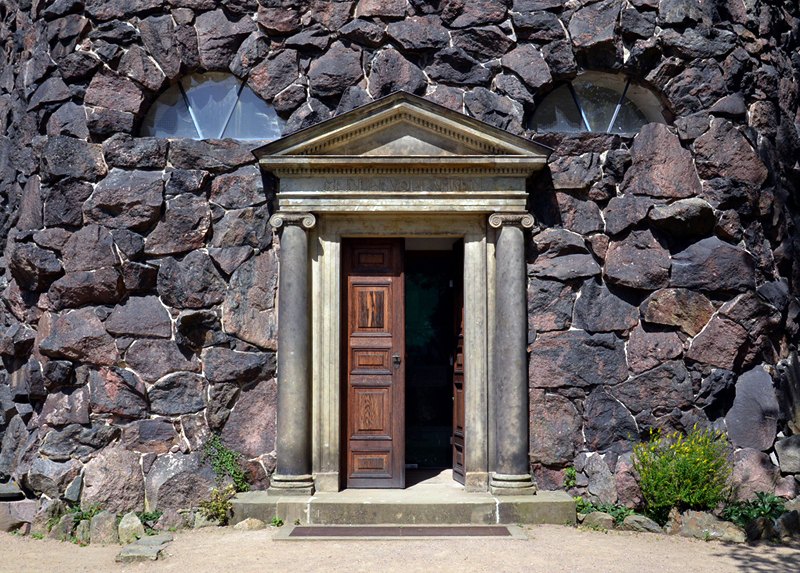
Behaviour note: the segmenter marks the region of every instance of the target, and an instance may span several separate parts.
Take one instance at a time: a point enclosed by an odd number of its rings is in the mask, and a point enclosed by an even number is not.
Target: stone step
[[[265,491],[239,493],[232,501],[232,525],[251,517],[270,523],[275,517],[287,524],[342,525],[412,524],[423,525],[462,524],[574,524],[576,516],[575,501],[564,491],[543,491],[529,496],[493,496],[488,493],[441,491],[433,489],[422,492],[403,490],[347,490],[336,493],[318,493],[313,496],[271,496]]]

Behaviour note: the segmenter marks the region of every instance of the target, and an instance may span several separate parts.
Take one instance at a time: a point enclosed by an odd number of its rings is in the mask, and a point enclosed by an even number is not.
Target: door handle
[[[394,353],[393,356],[393,363],[396,369],[400,366],[401,362],[401,357],[400,353]]]

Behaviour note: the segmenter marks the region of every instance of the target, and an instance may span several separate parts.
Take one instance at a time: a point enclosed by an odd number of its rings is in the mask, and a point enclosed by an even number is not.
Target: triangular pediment
[[[441,161],[448,157],[472,158],[491,156],[511,156],[545,161],[551,150],[545,146],[517,136],[421,98],[404,92],[399,92],[270,143],[254,151],[263,164],[282,163],[278,158],[314,156],[324,161],[324,157],[346,157],[377,161],[381,158],[437,158]]]

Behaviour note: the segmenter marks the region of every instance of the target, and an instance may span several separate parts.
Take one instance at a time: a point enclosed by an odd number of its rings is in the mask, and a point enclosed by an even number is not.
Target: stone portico
[[[341,242],[343,237],[458,237],[464,239],[465,450],[466,490],[508,494],[536,492],[528,468],[529,445],[526,343],[526,288],[524,231],[533,227],[534,219],[527,211],[527,178],[545,165],[548,149],[405,93],[399,93],[266,146],[256,152],[262,168],[278,177],[277,210],[270,221],[281,230],[281,267],[279,321],[277,469],[270,489],[274,494],[334,492],[342,488],[341,317]]]

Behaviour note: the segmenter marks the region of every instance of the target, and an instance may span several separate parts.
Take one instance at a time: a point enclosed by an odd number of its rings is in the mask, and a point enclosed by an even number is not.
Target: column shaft
[[[277,436],[276,441],[277,459],[276,470],[271,482],[270,492],[277,495],[314,493],[311,472],[311,403],[308,244],[306,229],[298,224],[301,220],[294,221],[281,218],[276,226],[285,224],[281,236],[278,319],[277,402]]]
[[[496,245],[495,314],[494,361],[494,416],[496,424],[496,461],[490,484],[492,492],[498,494],[528,494],[536,492],[529,471],[529,406],[526,340],[527,333],[526,277],[524,232],[522,227],[512,224],[502,224]]]

